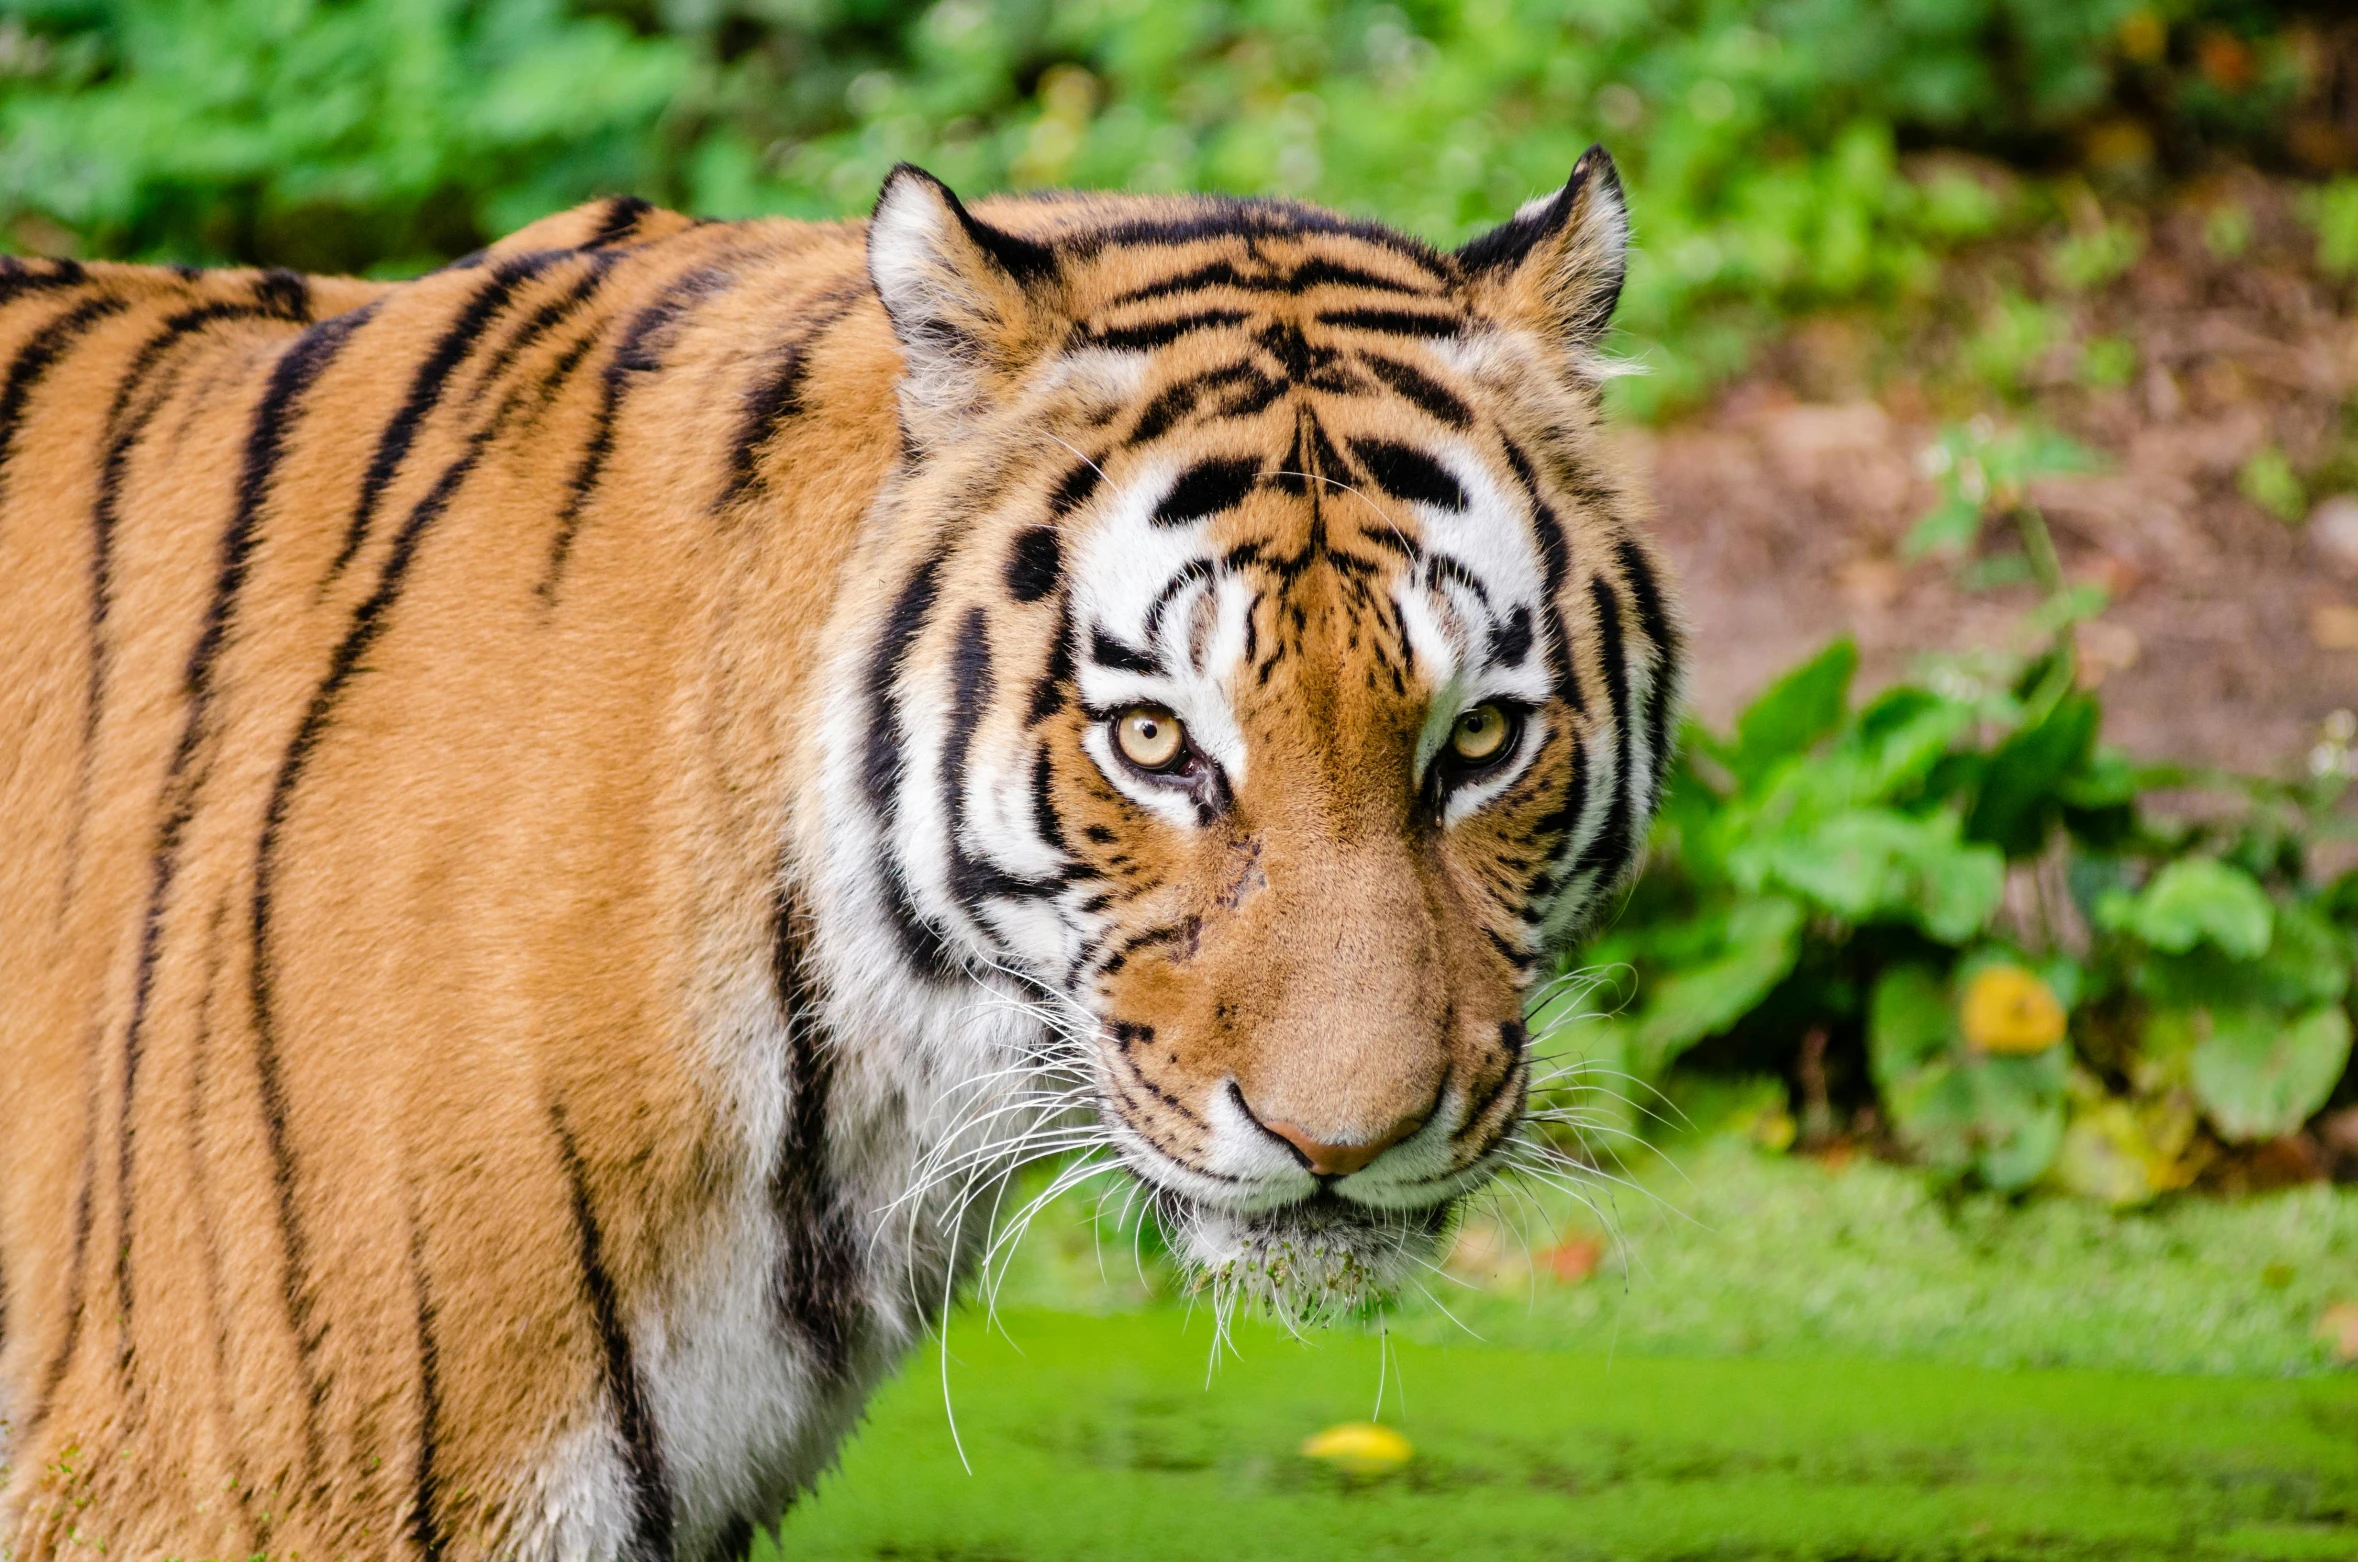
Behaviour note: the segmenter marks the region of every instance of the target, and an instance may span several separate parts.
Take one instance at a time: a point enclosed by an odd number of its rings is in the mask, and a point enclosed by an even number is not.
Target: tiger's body
[[[0,1547],[0,1555],[626,1558],[730,1556],[825,1464],[870,1390],[973,1270],[992,1194],[1019,1149],[1098,1144],[1143,1176],[1204,1265],[1270,1287],[1272,1241],[1318,1254],[1345,1291],[1419,1244],[1504,1154],[1529,1072],[1518,1013],[1532,974],[1630,864],[1663,766],[1676,634],[1629,496],[1595,449],[1591,345],[1619,281],[1620,211],[1608,164],[1459,257],[1297,207],[1185,200],[1052,199],[968,212],[922,174],[896,175],[872,225],[701,224],[621,201],[554,217],[455,267],[406,285],[21,261],[0,270]],[[1460,774],[1433,726],[1476,697],[1514,726],[1508,757]],[[1108,713],[1191,736],[1171,769],[1134,765]]]

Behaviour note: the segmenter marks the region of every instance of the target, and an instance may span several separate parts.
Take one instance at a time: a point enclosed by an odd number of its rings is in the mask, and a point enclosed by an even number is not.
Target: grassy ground
[[[786,1521],[777,1554],[796,1558],[1063,1559],[1590,1558],[2345,1558],[2358,1553],[2358,1387],[2338,1378],[2262,1380],[1788,1359],[1690,1360],[1399,1344],[1387,1370],[1376,1339],[1338,1335],[1306,1347],[1256,1329],[1206,1383],[1211,1331],[1202,1318],[1162,1309],[1109,1317],[1024,1312],[1005,1319],[1015,1344],[970,1325],[953,1336],[953,1385],[971,1476],[952,1449],[935,1361],[921,1362],[887,1391],[836,1473]],[[1417,1453],[1397,1474],[1366,1482],[1335,1474],[1296,1452],[1304,1437],[1331,1423],[1366,1418],[1383,1370],[1406,1391],[1386,1404]]]
[[[1252,1558],[2258,1558],[2358,1556],[2358,1380],[2337,1373],[2314,1325],[2329,1306],[2358,1299],[2358,1197],[2320,1186],[2236,1203],[2193,1200],[2123,1216],[2069,1201],[1942,1201],[1915,1175],[1862,1161],[1834,1171],[1721,1139],[1657,1164],[1608,1208],[1612,1227],[1566,1205],[1475,1221],[1446,1273],[1393,1316],[1389,1341],[1344,1331],[1305,1344],[1251,1327],[1213,1371],[1210,1326],[1108,1252],[1102,1274],[1087,1227],[1069,1216],[1038,1229],[1002,1295],[1009,1342],[969,1311],[953,1327],[950,1383],[972,1476],[952,1446],[937,1356],[918,1361],[884,1393],[836,1472],[786,1520],[778,1554],[798,1558],[1075,1559]],[[1373,1411],[1382,1379],[1384,1419],[1412,1439],[1416,1456],[1392,1476],[1357,1482],[1299,1455],[1306,1435]],[[1577,1285],[1555,1278],[1547,1243],[1606,1236],[1597,1273]]]

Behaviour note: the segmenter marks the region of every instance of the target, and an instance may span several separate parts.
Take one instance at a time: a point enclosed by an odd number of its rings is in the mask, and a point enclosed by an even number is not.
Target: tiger
[[[547,218],[437,272],[399,282],[33,259],[0,262],[0,1454],[0,1557],[735,1558],[830,1465],[870,1394],[972,1285],[1019,1163],[1063,1153],[1130,1180],[1200,1282],[1294,1317],[1378,1304],[1523,1142],[1535,1065],[1526,1002],[1637,862],[1669,762],[1685,631],[1639,484],[1607,436],[1603,395],[1630,220],[1612,159],[1592,147],[1562,186],[1455,251],[1287,199],[1056,192],[967,203],[920,168],[895,168],[865,222],[699,221],[620,196]]]

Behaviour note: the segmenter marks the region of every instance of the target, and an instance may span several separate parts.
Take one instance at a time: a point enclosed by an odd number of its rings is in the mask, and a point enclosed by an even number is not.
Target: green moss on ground
[[[1243,1327],[1215,1371],[1209,1319],[1174,1301],[1150,1256],[1141,1285],[1125,1239],[1093,1236],[1074,1200],[1037,1223],[1000,1292],[1010,1344],[970,1309],[953,1325],[951,1387],[972,1476],[952,1446],[937,1355],[927,1353],[882,1394],[839,1468],[784,1526],[782,1556],[1030,1562],[1229,1558],[1871,1559],[2276,1558],[2358,1556],[2358,1378],[2336,1372],[2314,1326],[2326,1306],[2358,1299],[2358,1194],[2321,1186],[2239,1201],[2188,1198],[2121,1215],[2072,1199],[1942,1198],[1921,1175],[1860,1159],[1837,1171],[1721,1137],[1649,1164],[1599,1216],[1548,1194],[1502,1197],[1525,1231],[1485,1230],[1429,1288],[1479,1340],[1420,1297],[1392,1315],[1389,1339],[1341,1330],[1299,1343],[1268,1327]],[[1310,1432],[1370,1414],[1385,1379],[1384,1417],[1415,1442],[1417,1457],[1395,1476],[1355,1483],[1297,1454]],[[1521,1245],[1610,1231],[1599,1271],[1582,1284],[1535,1276]]]
[[[1684,1360],[1396,1342],[1387,1368],[1379,1339],[1338,1333],[1307,1345],[1252,1327],[1207,1382],[1212,1333],[1204,1316],[1158,1308],[1103,1318],[1029,1311],[1005,1316],[1013,1344],[968,1317],[953,1331],[952,1389],[972,1475],[961,1469],[945,1418],[937,1358],[922,1359],[884,1393],[836,1472],[786,1522],[775,1557],[1017,1559],[1418,1558],[1683,1559],[2316,1558],[2358,1555],[2358,1386],[2344,1379],[2262,1380],[1797,1359]],[[1381,1372],[1391,1379],[1386,1412],[1418,1449],[1402,1471],[1371,1482],[1342,1477],[1296,1452],[1311,1431],[1369,1414]]]

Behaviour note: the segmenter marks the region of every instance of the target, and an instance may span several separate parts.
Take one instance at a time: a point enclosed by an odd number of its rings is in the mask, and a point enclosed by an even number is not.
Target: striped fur
[[[1011,1158],[1040,1145],[1099,1143],[1141,1178],[1205,1266],[1285,1291],[1273,1253],[1324,1255],[1334,1285],[1377,1285],[1495,1165],[1528,1078],[1519,1011],[1532,975],[1629,869],[1660,783],[1677,680],[1676,607],[1597,435],[1595,344],[1619,286],[1623,217],[1609,162],[1592,153],[1565,189],[1456,255],[1303,207],[1203,199],[1057,197],[968,209],[922,173],[896,172],[870,224],[701,224],[620,200],[556,217],[410,284],[14,261],[0,275],[0,1438],[0,1554],[701,1558],[731,1555],[825,1464],[870,1389],[974,1270]],[[1146,775],[1112,746],[1112,718],[1142,701],[1177,712],[1195,745],[1183,773]],[[1487,700],[1517,713],[1506,759],[1462,775],[1438,748],[1459,712]],[[1285,1136],[1373,1157],[1325,1174]]]

